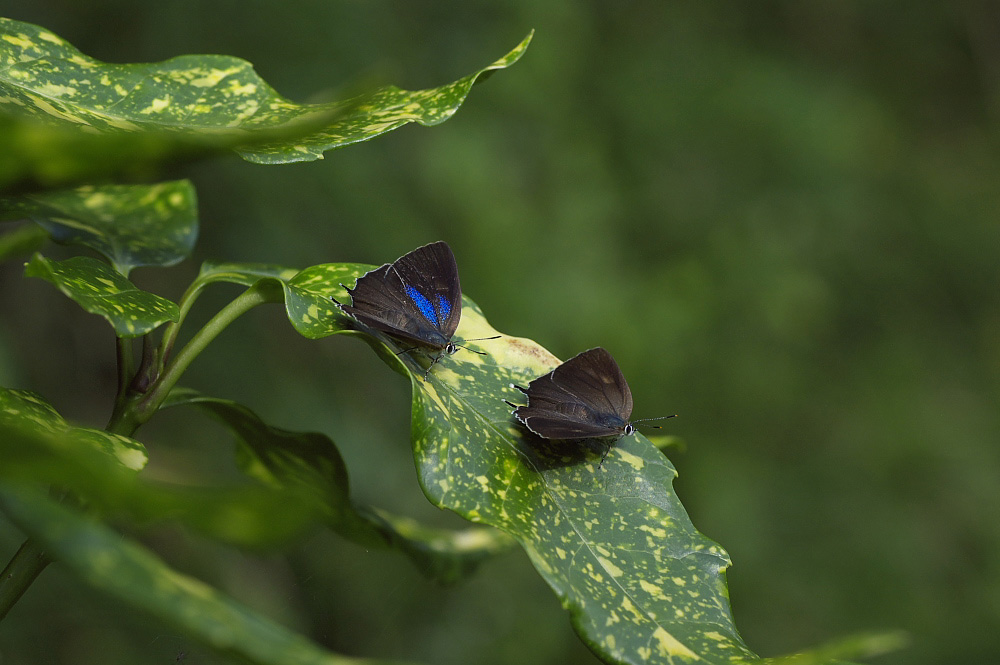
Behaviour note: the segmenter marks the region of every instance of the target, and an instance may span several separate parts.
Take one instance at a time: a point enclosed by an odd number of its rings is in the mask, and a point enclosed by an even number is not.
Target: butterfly
[[[619,438],[630,435],[635,431],[635,424],[629,420],[634,405],[631,391],[619,367],[609,352],[599,346],[583,352],[561,364],[550,372],[531,381],[527,387],[515,386],[527,396],[527,405],[518,406],[508,402],[514,409],[513,416],[529,430],[542,438],[555,439]],[[613,440],[602,457],[601,465],[610,451]]]
[[[452,340],[461,318],[461,290],[455,257],[447,242],[439,241],[415,249],[395,261],[367,273],[358,279],[353,289],[346,287],[352,301],[352,305],[345,305],[334,300],[341,310],[365,326],[387,334],[392,337],[415,345],[404,352],[420,347],[436,352],[424,375],[425,379],[433,366],[445,355],[454,354],[460,346]]]

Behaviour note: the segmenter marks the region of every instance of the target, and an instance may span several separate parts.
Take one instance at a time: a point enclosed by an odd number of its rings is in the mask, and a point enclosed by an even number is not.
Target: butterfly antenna
[[[630,421],[633,425],[640,422],[646,422],[651,421],[668,419],[678,417],[678,414],[675,414],[667,416],[652,418],[647,418]],[[660,428],[660,426],[648,425],[646,427]]]
[[[502,335],[492,336],[493,337],[478,338],[463,340],[463,342],[468,342],[490,340],[499,339]],[[475,350],[468,347],[462,344],[456,344],[456,346],[480,355],[488,355],[487,353]]]
[[[459,344],[455,344],[455,346],[480,355],[489,355],[485,352],[475,350],[463,345]]]

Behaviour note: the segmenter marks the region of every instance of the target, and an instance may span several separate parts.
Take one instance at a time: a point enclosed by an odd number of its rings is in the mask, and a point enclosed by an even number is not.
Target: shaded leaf
[[[74,446],[81,444],[104,453],[116,460],[118,465],[134,471],[144,468],[148,460],[145,448],[141,443],[128,437],[95,429],[74,427],[68,424],[55,409],[38,394],[32,391],[9,389],[0,387],[0,425],[11,431],[34,432],[45,434],[61,433],[68,435],[55,441],[72,441]],[[11,464],[9,456],[2,456],[7,464]]]
[[[42,247],[48,240],[48,234],[41,228],[34,224],[23,224],[14,229],[0,235],[0,263],[12,258],[25,256],[31,254]]]
[[[172,569],[152,553],[104,526],[63,507],[41,494],[7,487],[0,489],[0,504],[9,518],[43,546],[47,554],[89,585],[178,628],[220,653],[251,663],[266,665],[375,665],[379,662],[338,656],[322,649],[310,641],[237,603],[212,587]]]
[[[394,515],[383,510],[369,506],[360,506],[357,510],[388,544],[402,551],[415,562],[419,570],[429,577],[443,583],[459,582],[475,571],[482,562],[510,550],[514,542],[507,534],[491,527],[471,527],[460,530],[447,530],[428,527],[410,518]]]
[[[126,277],[99,260],[89,257],[75,257],[62,261],[52,261],[36,253],[26,266],[25,275],[39,277],[53,284],[87,311],[104,317],[112,325],[118,337],[134,337],[144,335],[164,323],[178,319],[179,313],[177,305],[164,298],[138,289]]]
[[[125,276],[136,266],[171,266],[189,256],[197,237],[198,227],[196,196],[192,185],[187,179],[153,185],[109,186],[87,186],[68,190],[0,199],[0,219],[31,219],[46,229],[57,242],[86,246],[105,256]]]
[[[239,284],[245,286],[250,286],[263,278],[270,278],[287,281],[297,274],[298,270],[273,264],[214,262],[208,261],[202,265],[197,279],[204,282],[217,281]]]
[[[394,516],[382,510],[356,505],[351,502],[346,468],[334,443],[323,434],[293,432],[269,426],[248,408],[232,401],[208,397],[188,389],[175,389],[164,403],[163,407],[189,405],[199,406],[221,420],[239,436],[239,458],[241,468],[256,479],[274,487],[296,487],[311,494],[322,507],[330,527],[349,540],[368,546],[391,546],[407,554],[424,574],[441,582],[455,582],[473,571],[481,561],[509,549],[511,540],[495,529],[476,527],[456,532],[425,527],[412,520]]]
[[[262,163],[281,163],[319,159],[325,151],[377,136],[413,121],[426,125],[439,124],[455,113],[474,83],[518,60],[528,46],[530,35],[510,53],[488,66],[453,83],[429,90],[405,91],[389,85],[357,99],[326,104],[298,105],[278,95],[253,69],[251,64],[236,57],[212,55],[180,56],[155,64],[107,64],[91,59],[54,34],[36,25],[0,18],[0,110],[111,135],[142,131],[231,136],[247,134],[247,146],[238,151],[246,160]],[[254,132],[306,127],[307,134],[263,144],[254,143]]]
[[[92,182],[124,181],[147,182],[157,180],[164,169],[177,167],[180,163],[231,150],[231,145],[246,143],[243,137],[215,137],[180,135],[163,132],[92,133],[81,131],[79,125],[68,122],[56,125],[35,117],[14,117],[9,114],[12,107],[0,102],[0,194],[11,195],[36,192]]]
[[[150,481],[108,454],[111,444],[120,447],[128,441],[140,450],[124,448],[125,461],[137,467],[137,461],[145,463],[145,452],[138,443],[124,437],[86,428],[43,429],[27,426],[7,418],[0,418],[0,482],[37,487],[53,487],[70,492],[73,498],[104,517],[142,526],[166,522],[178,522],[218,540],[243,546],[268,547],[288,542],[316,523],[319,515],[314,502],[293,488],[278,490],[257,485],[199,487]],[[35,413],[29,419],[38,419],[43,413]],[[11,400],[6,399],[2,405],[9,408]]]
[[[841,659],[848,658],[869,658],[905,648],[910,642],[908,635],[899,631],[890,631],[886,632],[854,635],[838,639],[800,653],[774,658],[768,658],[761,662],[767,665],[853,665]]]

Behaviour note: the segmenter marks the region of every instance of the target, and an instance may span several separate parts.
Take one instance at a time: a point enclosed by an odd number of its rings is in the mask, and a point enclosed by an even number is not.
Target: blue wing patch
[[[447,299],[442,294],[437,295],[438,300],[437,315],[440,322],[438,326],[443,326],[445,321],[448,319],[451,311],[451,306]]]
[[[415,304],[426,319],[434,325],[440,328],[441,324],[438,320],[438,316],[433,305],[426,297],[413,287],[407,284],[405,287],[406,294]]]

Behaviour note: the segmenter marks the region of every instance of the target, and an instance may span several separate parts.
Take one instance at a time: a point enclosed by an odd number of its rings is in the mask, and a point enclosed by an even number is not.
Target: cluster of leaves
[[[557,365],[555,357],[531,340],[506,336],[439,364],[425,381],[420,358],[399,352],[390,340],[355,331],[330,298],[346,299],[343,287],[372,266],[337,262],[298,269],[262,264],[208,263],[177,303],[136,287],[128,278],[134,267],[174,265],[190,254],[198,232],[195,190],[188,180],[138,185],[92,185],[101,178],[144,176],[162,166],[229,149],[252,162],[269,164],[318,159],[326,151],[377,136],[410,122],[433,126],[452,116],[475,83],[520,59],[531,36],[490,66],[441,87],[413,92],[387,86],[344,102],[302,106],[282,98],[242,60],[223,56],[183,56],[152,65],[108,65],[86,57],[60,38],[37,26],[0,18],[0,189],[0,220],[33,220],[0,240],[0,257],[18,256],[51,240],[88,248],[103,258],[76,256],[59,262],[34,252],[24,274],[45,279],[87,311],[106,318],[118,342],[119,392],[106,431],[72,427],[39,394],[0,386],[0,509],[30,537],[0,578],[0,618],[50,559],[59,562],[88,584],[184,629],[217,650],[257,663],[328,663],[345,661],[182,574],[113,529],[115,521],[133,526],[173,519],[225,543],[252,547],[285,543],[318,521],[353,542],[396,549],[434,579],[452,583],[469,573],[481,561],[519,543],[569,612],[580,637],[606,662],[759,662],[735,630],[725,584],[727,553],[695,530],[671,487],[676,470],[649,441],[638,435],[624,438],[600,468],[600,451],[548,449],[516,427],[504,403],[512,383],[524,383]],[[310,340],[342,333],[359,335],[412,386],[412,443],[421,486],[429,500],[478,524],[456,533],[437,530],[351,500],[345,464],[330,437],[273,428],[240,404],[177,387],[183,372],[228,324],[254,306],[281,303],[294,330]],[[239,440],[238,462],[250,483],[232,487],[182,488],[144,479],[145,447],[132,435],[162,408],[204,409],[231,429]],[[204,289],[220,281],[247,287],[178,349],[174,348],[187,314]],[[465,298],[460,338],[497,335],[474,302]],[[796,657],[803,663],[882,649],[884,642],[871,640]]]

